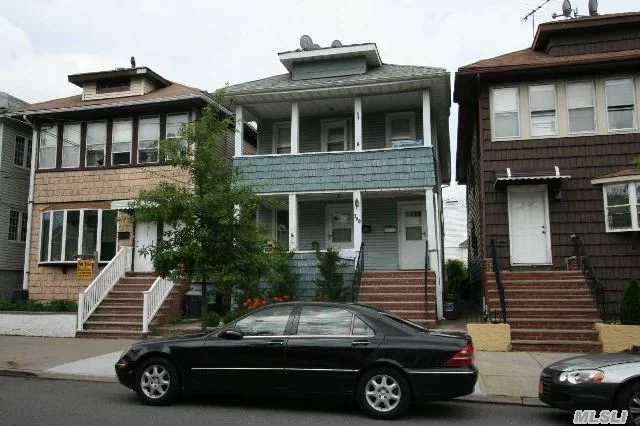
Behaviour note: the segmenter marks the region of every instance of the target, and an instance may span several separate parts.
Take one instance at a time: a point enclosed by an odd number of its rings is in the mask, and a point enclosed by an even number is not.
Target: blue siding
[[[301,300],[313,300],[316,294],[316,282],[321,276],[318,267],[318,260],[314,252],[300,252],[295,254],[290,263],[293,272],[299,275],[298,290],[298,295]],[[355,264],[354,260],[348,259],[342,259],[340,268],[343,274],[346,286],[350,288],[354,276]]]
[[[293,65],[292,76],[292,80],[304,80],[308,79],[332,77],[362,74],[366,73],[366,61],[364,57],[359,58],[353,58],[333,60],[328,60],[308,62],[297,63]]]

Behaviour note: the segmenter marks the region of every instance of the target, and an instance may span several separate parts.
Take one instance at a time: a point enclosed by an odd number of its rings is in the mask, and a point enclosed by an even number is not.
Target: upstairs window
[[[20,135],[16,135],[14,149],[14,164],[21,167],[30,168],[31,156],[32,143],[31,139],[26,138]]]
[[[322,122],[322,148],[324,152],[343,151],[348,150],[348,131],[347,120],[327,120]]]
[[[79,167],[80,159],[81,135],[81,127],[79,123],[75,123],[73,124],[65,124],[63,128],[63,139],[62,162],[62,167]]]
[[[106,139],[107,137],[106,122],[102,121],[103,122],[91,122],[87,124],[86,160],[85,164],[87,167],[104,166]]]
[[[48,169],[55,168],[56,164],[57,144],[57,125],[45,125],[41,126],[40,135],[39,158],[39,169]]]
[[[140,118],[139,122],[138,141],[138,163],[153,163],[158,162],[159,156],[159,147],[158,142],[160,135],[160,116],[152,116],[150,117]]]
[[[178,114],[168,114],[166,124],[166,139],[175,140],[178,144],[182,153],[186,155],[187,149],[187,141],[182,138],[182,126],[188,123],[188,113],[180,113]]]
[[[555,84],[548,84],[546,85],[535,85],[529,86],[530,125],[531,132],[531,136],[536,136],[553,135],[557,134],[556,94]]]
[[[112,142],[112,165],[117,165],[130,164],[131,160],[132,134],[132,119],[117,119],[113,121]]]
[[[592,133],[596,131],[596,115],[594,91],[594,82],[579,82],[567,83],[567,100],[569,127],[569,132],[573,134],[578,133]]]
[[[290,122],[285,122],[281,123],[275,123],[273,129],[274,149],[274,153],[279,154],[287,154],[291,153],[291,126]]]
[[[108,80],[98,81],[96,84],[96,93],[101,94],[119,92],[130,91],[130,79],[116,79],[114,80]]]
[[[635,129],[635,95],[634,82],[633,78],[624,78],[622,79],[615,79],[605,80],[606,101],[608,118],[608,127],[609,131],[622,130],[630,130]]]
[[[391,113],[386,115],[386,139],[387,147],[391,147],[394,141],[405,140],[415,140],[416,136],[415,123],[415,116],[413,112],[403,112],[401,113]]]
[[[520,136],[519,111],[519,93],[518,88],[512,87],[510,88],[498,88],[492,90],[493,127],[494,138],[512,138]]]

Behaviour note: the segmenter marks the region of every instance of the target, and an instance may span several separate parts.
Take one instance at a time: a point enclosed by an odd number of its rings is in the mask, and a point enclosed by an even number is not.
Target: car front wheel
[[[365,413],[372,418],[381,419],[389,419],[396,418],[403,414],[409,406],[411,402],[411,392],[409,384],[402,374],[398,370],[388,367],[377,367],[369,370],[364,373],[361,378],[357,390],[357,399],[360,406]]]
[[[143,363],[137,372],[134,387],[136,393],[143,403],[150,405],[168,405],[175,401],[180,392],[180,382],[176,368],[171,362],[163,358],[151,358]]]
[[[617,400],[617,406],[618,410],[627,410],[628,412],[627,425],[640,425],[640,383],[633,383],[626,386],[619,394]]]

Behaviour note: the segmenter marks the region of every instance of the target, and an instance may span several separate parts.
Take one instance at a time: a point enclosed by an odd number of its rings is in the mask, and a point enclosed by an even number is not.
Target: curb
[[[476,403],[486,403],[505,404],[529,406],[549,407],[537,398],[532,397],[503,395],[488,395],[486,396],[472,395],[465,396],[456,398],[455,400]]]
[[[88,381],[95,382],[119,383],[117,377],[95,375],[62,373],[39,371],[38,372],[25,370],[9,369],[0,369],[0,376],[26,378],[36,378],[54,380]]]
[[[5,369],[0,369],[0,376],[18,377],[27,378],[37,378],[38,374],[37,373],[25,370]]]

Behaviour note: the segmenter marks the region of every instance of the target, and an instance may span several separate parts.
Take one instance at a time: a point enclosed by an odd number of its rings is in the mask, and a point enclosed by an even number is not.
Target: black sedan
[[[249,313],[214,332],[137,343],[124,353],[115,367],[119,381],[136,392],[143,402],[150,405],[164,405],[174,402],[182,391],[303,396],[308,397],[354,397],[367,415],[376,418],[393,418],[402,414],[413,401],[443,400],[472,393],[477,379],[477,371],[473,364],[473,346],[470,338],[435,333],[374,307],[355,304],[308,302],[293,302],[269,305]]]
[[[619,353],[597,354],[573,357],[551,364],[541,372],[539,386],[539,399],[550,406],[568,410],[585,409],[598,410],[627,410],[630,423],[640,425],[640,347],[635,347]]]

